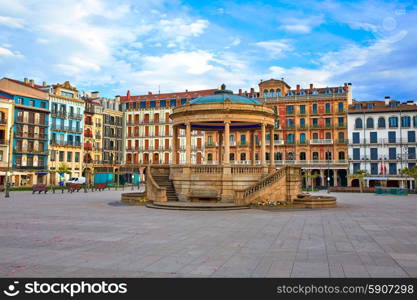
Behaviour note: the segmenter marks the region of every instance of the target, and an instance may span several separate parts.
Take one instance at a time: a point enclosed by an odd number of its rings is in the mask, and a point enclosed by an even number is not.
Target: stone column
[[[191,164],[191,125],[188,121],[188,123],[186,123],[186,163],[187,165]]]
[[[253,130],[250,135],[251,139],[251,155],[252,165],[255,165],[256,163],[256,159],[255,161],[256,155],[255,156],[256,152],[255,137],[255,130]]]
[[[223,164],[229,164],[230,162],[230,123],[229,121],[225,121],[224,140],[224,160]]]
[[[261,165],[265,165],[266,163],[265,157],[266,149],[266,126],[263,122],[261,125],[262,130],[261,143]]]
[[[273,167],[275,166],[274,155],[274,130],[273,126],[270,130],[270,163],[271,167]]]
[[[333,177],[333,182],[334,186],[338,186],[340,185],[339,182],[338,173],[338,169],[333,169],[333,173],[334,173],[333,175],[334,179]]]
[[[172,151],[172,164],[176,164],[177,163],[178,149],[178,127],[174,125],[173,128],[173,132]]]
[[[327,180],[325,180],[324,171],[325,170],[321,169],[320,170],[321,186],[323,187],[327,185]]]

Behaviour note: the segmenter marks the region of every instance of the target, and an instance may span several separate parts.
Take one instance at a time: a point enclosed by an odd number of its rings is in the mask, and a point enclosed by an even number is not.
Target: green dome
[[[222,93],[215,93],[214,95],[202,96],[190,101],[189,103],[192,104],[218,103],[222,103],[226,102],[226,99],[229,99],[231,103],[240,103],[247,104],[262,105],[262,102],[259,101],[255,99],[249,98],[242,96],[236,95],[223,91],[220,92]]]

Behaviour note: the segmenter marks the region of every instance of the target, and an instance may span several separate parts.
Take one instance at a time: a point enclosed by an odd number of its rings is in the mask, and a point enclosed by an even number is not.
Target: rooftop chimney
[[[310,86],[310,90],[313,90],[313,84],[311,82]]]
[[[239,89],[239,95],[243,94],[242,93],[242,89]]]
[[[254,92],[254,88],[251,88],[250,91],[251,94],[255,93]]]
[[[152,92],[150,91],[148,91],[148,95],[152,95]]]
[[[27,79],[25,76],[24,81],[24,83],[28,85],[29,83],[28,77]]]
[[[95,91],[91,93],[91,97],[94,98],[99,98],[99,92],[97,91]]]
[[[127,94],[126,96],[128,100],[130,100],[130,90],[129,91],[128,89]]]
[[[297,83],[296,88],[297,93],[300,93],[300,84],[298,84]]]
[[[30,79],[30,86],[33,87],[34,87],[34,80],[32,79]]]
[[[385,105],[389,105],[391,98],[390,100],[390,96],[385,96]]]
[[[46,81],[43,81],[42,84],[43,87],[46,87],[47,83],[46,85]]]

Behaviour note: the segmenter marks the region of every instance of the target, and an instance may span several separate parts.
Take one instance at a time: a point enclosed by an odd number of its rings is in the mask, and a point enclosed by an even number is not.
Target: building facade
[[[11,161],[11,155],[10,146],[13,143],[12,138],[11,130],[14,122],[14,103],[12,97],[7,97],[0,94],[0,186],[4,186],[6,182],[6,175],[9,170],[10,165]]]
[[[209,90],[189,91],[165,94],[157,94],[147,93],[149,95],[131,96],[129,90],[126,96],[119,97],[125,114],[125,124],[126,128],[125,133],[126,138],[125,143],[126,152],[125,157],[126,164],[168,164],[173,163],[172,147],[173,137],[172,121],[169,117],[172,112],[173,108],[183,105],[197,97],[214,94],[215,89]],[[202,163],[204,156],[204,133],[194,130],[192,133],[192,161],[198,163]],[[177,162],[185,162],[185,130],[180,130],[178,138],[179,142]]]
[[[348,119],[349,151],[350,173],[353,174],[360,170],[365,170],[369,175],[366,179],[367,186],[411,187],[413,180],[401,174],[400,170],[406,168],[410,168],[416,164],[416,155],[417,105],[412,101],[401,103],[386,97],[385,101],[355,101],[349,106]],[[359,186],[359,180],[351,178],[349,183],[353,186]]]
[[[82,163],[83,151],[82,147],[83,139],[83,129],[84,101],[79,98],[78,90],[67,81],[62,84],[51,85],[49,86],[44,85],[42,89],[48,91],[51,111],[49,143],[50,146],[48,163],[50,174],[50,184],[57,184],[62,179],[67,180],[72,177],[80,177],[82,174]],[[59,170],[61,165],[66,165],[68,168],[68,174],[59,174]]]
[[[33,80],[29,80],[25,79],[23,82],[7,78],[0,79],[0,95],[12,98],[14,102],[14,123],[12,127],[13,138],[12,149],[13,147],[11,169],[12,167],[12,184],[17,185],[30,186],[37,183],[46,183],[48,171],[47,165],[48,145],[49,109],[48,93],[38,89]]]
[[[303,90],[298,84],[295,90],[282,80],[271,80],[259,82],[259,93],[253,90],[246,92],[239,90],[239,94],[251,98],[255,98],[274,109],[276,117],[274,131],[267,134],[266,139],[267,147],[273,140],[275,165],[296,165],[302,167],[304,175],[304,186],[347,185],[348,158],[347,153],[347,106],[352,101],[351,94],[351,85],[347,84],[338,87],[316,88],[311,84],[309,88]],[[259,165],[261,158],[260,149],[262,141],[260,131],[252,138],[249,131],[232,133],[230,137],[230,162],[238,164],[250,164],[253,160]],[[214,132],[206,134],[206,160],[215,162],[219,159],[211,149],[215,149],[219,143],[219,133]],[[266,151],[266,161],[271,161],[270,152]],[[249,153],[255,153],[253,158]]]

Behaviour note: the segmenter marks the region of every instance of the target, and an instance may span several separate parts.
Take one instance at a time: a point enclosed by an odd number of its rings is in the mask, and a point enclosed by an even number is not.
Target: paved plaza
[[[9,199],[4,199],[4,193],[0,194],[0,277],[155,277],[417,277],[417,195],[399,197],[358,194],[335,193],[339,204],[339,208],[316,210],[268,211],[255,209],[235,211],[173,211],[152,209],[141,206],[126,206],[119,203],[121,191],[113,191],[66,194],[33,195],[29,192],[12,192]]]

